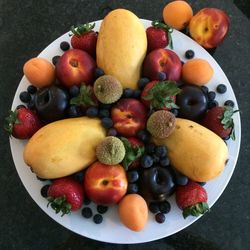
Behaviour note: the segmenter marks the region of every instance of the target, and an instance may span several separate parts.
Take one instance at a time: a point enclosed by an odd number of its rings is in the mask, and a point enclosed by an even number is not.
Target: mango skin
[[[168,137],[164,139],[159,139],[153,138],[153,141],[158,145],[165,145],[168,150],[168,155],[171,165],[180,172],[194,181],[203,182],[209,181],[219,175],[223,170],[228,158],[228,148],[223,140],[213,132],[197,123],[186,119],[176,118],[176,126],[172,134]]]
[[[84,117],[74,118],[57,121],[49,124],[43,127],[32,136],[26,145],[24,149],[23,157],[26,164],[31,167],[32,171],[41,178],[50,179],[62,177],[75,173],[87,167],[96,160],[95,150],[97,145],[105,138],[106,132],[102,126],[99,119]]]
[[[117,9],[110,12],[102,21],[98,36],[96,54],[97,65],[104,70],[105,74],[115,76],[122,84],[123,88],[129,88],[136,89],[138,80],[139,80],[143,61],[145,57],[147,49],[147,40],[145,28],[136,15],[128,10],[122,9]]]

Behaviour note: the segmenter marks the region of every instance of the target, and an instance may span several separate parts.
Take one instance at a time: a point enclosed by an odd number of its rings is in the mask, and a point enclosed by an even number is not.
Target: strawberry
[[[211,130],[223,139],[229,136],[234,140],[235,140],[234,127],[234,122],[232,116],[234,113],[238,111],[239,110],[234,111],[232,107],[228,106],[216,106],[218,107],[214,107],[207,112],[202,122],[202,125]]]
[[[126,170],[130,169],[128,170],[134,169],[139,167],[140,161],[139,162],[140,157],[144,154],[144,144],[136,138],[132,137],[126,138],[122,137],[119,139],[121,139],[124,145],[126,152],[125,156],[122,162],[122,164],[125,169]]]
[[[35,113],[29,109],[24,107],[20,107],[22,108],[19,108],[14,111],[9,111],[9,116],[5,118],[5,123],[4,127],[7,132],[14,137],[18,139],[27,139],[29,138],[42,127],[42,124],[36,113]]]
[[[183,210],[183,217],[185,218],[190,215],[198,217],[200,214],[204,214],[205,212],[209,211],[209,207],[207,203],[207,199],[208,199],[206,190],[200,185],[198,183],[191,181],[190,181],[185,185],[181,186],[181,185],[177,186],[176,193],[176,202],[179,208]]]
[[[93,57],[95,58],[96,51],[97,35],[98,37],[97,32],[96,32],[92,30],[95,26],[95,23],[91,24],[89,23],[85,23],[87,24],[83,24],[76,27],[72,26],[71,29],[72,34],[73,32],[73,36],[71,38],[71,45],[73,48],[83,50],[88,53]]]
[[[175,104],[176,96],[179,92],[180,93],[181,89],[178,88],[176,82],[174,81],[150,81],[144,88],[141,95],[141,100],[144,105],[149,108],[158,110],[159,109],[170,110],[173,108],[177,108],[179,107]]]
[[[81,184],[72,177],[62,177],[64,178],[55,179],[49,187],[48,190],[48,198],[49,203],[56,213],[62,212],[62,216],[71,212],[80,209],[82,205],[83,201],[83,188]]]
[[[173,29],[169,27],[165,24],[158,21],[153,21],[152,24],[152,26],[147,28],[146,31],[147,38],[148,44],[147,52],[149,53],[151,51],[160,48],[164,48],[169,44],[171,48],[173,48],[171,36],[171,34],[173,31]]]

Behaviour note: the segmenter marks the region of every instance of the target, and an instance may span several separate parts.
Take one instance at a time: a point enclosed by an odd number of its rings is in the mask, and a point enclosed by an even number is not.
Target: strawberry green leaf
[[[198,203],[192,206],[188,207],[184,209],[183,208],[183,213],[182,213],[185,220],[189,215],[191,215],[197,217],[202,214],[206,213],[206,212],[210,211],[209,207],[207,203],[208,202],[200,202],[202,203]]]
[[[55,210],[56,213],[62,212],[62,215],[60,216],[64,216],[65,214],[69,214],[71,212],[71,208],[72,208],[71,204],[66,201],[66,198],[64,194],[63,196],[57,197],[52,197],[50,196],[46,199],[49,201],[47,205],[48,208],[49,204],[53,210]]]
[[[73,34],[77,36],[80,36],[90,31],[95,27],[95,23],[91,24],[89,23],[85,23],[87,24],[83,24],[76,26],[78,27],[72,26],[71,25],[71,29],[70,29]]]
[[[132,147],[132,145],[129,141],[129,140],[123,137],[119,138],[121,139],[124,145],[125,149],[125,156],[122,162],[122,164],[126,171],[127,171],[130,164],[141,157],[144,153],[144,146],[142,146]]]
[[[4,129],[10,134],[8,135],[11,135],[15,124],[19,124],[21,123],[18,118],[17,110],[13,111],[11,111],[10,109],[9,114],[5,119],[4,125]]]

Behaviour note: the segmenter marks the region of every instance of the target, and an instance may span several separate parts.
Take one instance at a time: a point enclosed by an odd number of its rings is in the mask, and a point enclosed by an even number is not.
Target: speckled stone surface
[[[149,243],[134,245],[116,245],[91,240],[73,233],[55,222],[42,211],[34,202],[24,188],[19,178],[12,160],[7,135],[0,129],[0,154],[1,158],[0,171],[0,195],[1,199],[0,212],[0,249],[55,249],[59,250],[72,249],[189,249],[250,249],[250,173],[249,162],[250,148],[249,144],[250,138],[249,130],[250,124],[249,99],[250,91],[249,75],[250,49],[250,23],[246,16],[229,0],[205,0],[201,1],[189,0],[195,11],[208,6],[223,9],[229,14],[231,22],[230,33],[224,42],[216,51],[214,56],[226,74],[233,87],[240,106],[242,123],[242,140],[241,149],[237,166],[231,180],[223,194],[212,208],[211,212],[181,232],[166,238]],[[133,0],[121,1],[90,1],[82,0],[60,1],[31,1],[27,0],[19,1],[0,0],[0,120],[2,125],[7,111],[11,105],[13,97],[22,75],[22,66],[27,59],[35,56],[57,37],[69,30],[70,25],[101,19],[107,12],[109,8],[121,7],[130,9],[143,19],[156,19],[161,18],[161,11],[167,1],[156,0],[152,1]],[[240,1],[240,6],[244,6],[244,1]],[[244,9],[245,14],[248,9]]]

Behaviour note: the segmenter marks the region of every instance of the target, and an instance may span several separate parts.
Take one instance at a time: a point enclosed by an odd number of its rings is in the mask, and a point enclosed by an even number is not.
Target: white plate
[[[10,143],[13,159],[18,173],[27,191],[44,212],[56,221],[65,227],[79,234],[89,238],[101,241],[113,243],[139,243],[146,242],[162,238],[173,234],[185,228],[197,220],[199,218],[189,217],[184,220],[180,211],[175,204],[174,197],[170,199],[172,209],[166,218],[166,222],[162,224],[155,223],[152,213],[144,230],[138,233],[131,231],[121,224],[118,217],[116,207],[111,207],[104,216],[103,224],[95,225],[91,219],[85,219],[81,216],[80,211],[62,217],[58,214],[56,215],[52,209],[47,207],[47,201],[40,194],[40,190],[44,183],[36,179],[36,177],[24,163],[22,153],[26,141],[18,140],[11,138]],[[195,57],[206,59],[212,66],[214,70],[214,76],[207,86],[211,90],[215,90],[216,86],[220,83],[226,84],[228,89],[226,93],[222,95],[218,94],[216,98],[221,106],[226,100],[230,99],[234,101],[236,105],[236,109],[238,108],[235,96],[231,86],[226,76],[220,67],[213,58],[204,49],[191,39],[180,32],[174,30],[173,35],[174,50],[179,56],[181,60],[186,61],[184,54],[187,49],[191,49],[195,51]],[[229,161],[224,171],[220,176],[213,180],[208,182],[205,186],[208,193],[208,203],[211,208],[222,193],[227,185],[233,173],[237,160],[240,147],[241,132],[240,117],[238,112],[234,116],[236,137],[236,141],[228,140],[229,156]],[[63,54],[59,46],[61,41],[70,41],[68,33],[60,37],[43,50],[39,56],[51,60],[53,56]],[[25,77],[23,77],[16,92],[12,106],[12,110],[20,104],[19,97],[20,92],[26,90],[29,83]],[[141,19],[145,27],[151,26],[151,21]],[[99,29],[101,21],[95,21],[96,25],[95,30]],[[96,211],[93,205],[94,213]],[[205,216],[209,216],[208,212]]]

